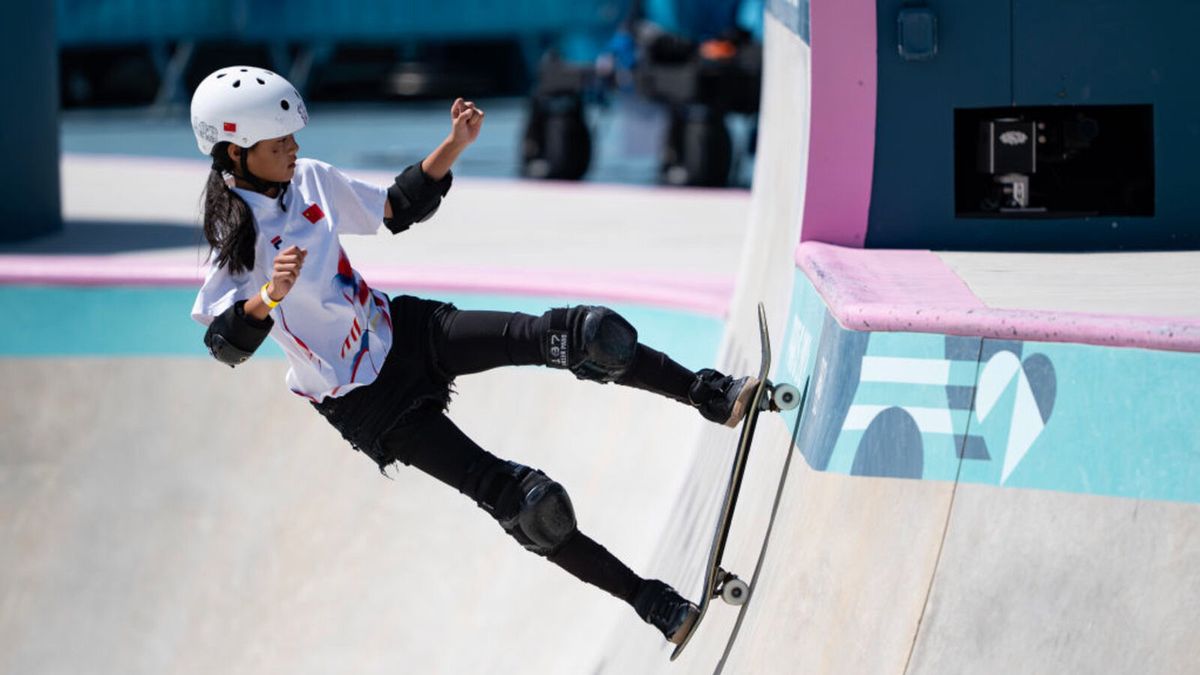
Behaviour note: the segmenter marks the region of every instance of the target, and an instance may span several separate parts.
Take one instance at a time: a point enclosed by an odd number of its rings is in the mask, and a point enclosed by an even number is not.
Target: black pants
[[[542,365],[541,342],[549,320],[547,315],[536,317],[527,314],[449,309],[434,316],[432,323],[432,345],[437,367],[448,377],[480,372],[501,366]],[[479,504],[484,496],[473,492],[472,474],[501,460],[477,445],[441,412],[433,412],[404,427],[384,435],[381,441],[385,450],[401,460],[457,490]],[[577,532],[548,559],[572,575],[631,603],[643,580],[606,549],[581,532]],[[659,352],[639,344],[636,350],[633,365],[617,383],[647,390],[685,402],[695,374]]]

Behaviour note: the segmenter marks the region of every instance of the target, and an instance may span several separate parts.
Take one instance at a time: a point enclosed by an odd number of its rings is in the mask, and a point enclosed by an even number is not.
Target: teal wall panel
[[[915,478],[1143,499],[1200,502],[1200,403],[1195,382],[1200,381],[1200,354],[1072,344],[987,339],[919,333],[862,333],[839,327],[806,275],[797,271],[788,331],[774,379],[810,386],[803,410],[785,413],[791,426],[802,416],[796,447],[814,469],[850,475]]]
[[[204,329],[188,315],[197,291],[188,288],[83,287],[0,285],[0,358],[120,356],[152,356],[210,358],[202,342]],[[712,367],[724,328],[721,319],[683,311],[628,304],[610,305],[634,324],[642,341],[668,354],[691,369]],[[456,293],[436,293],[434,298],[452,302],[461,309],[486,309],[540,314],[550,307],[595,300],[586,298],[563,299]],[[266,340],[254,358],[283,359],[283,351],[271,340]],[[384,288],[387,293],[417,292],[411,289]]]

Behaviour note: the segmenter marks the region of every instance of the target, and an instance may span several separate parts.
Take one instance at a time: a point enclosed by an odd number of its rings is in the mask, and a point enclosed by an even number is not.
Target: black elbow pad
[[[395,178],[395,182],[388,190],[388,200],[392,209],[392,217],[383,221],[388,229],[397,234],[406,230],[413,224],[423,222],[432,217],[439,207],[442,199],[448,193],[454,176],[450,171],[441,180],[435,181],[425,174],[418,163],[410,166]]]
[[[270,316],[261,321],[246,315],[244,311],[245,301],[239,301],[214,319],[204,336],[204,342],[213,357],[231,367],[238,365],[248,360],[266,338],[274,324]]]

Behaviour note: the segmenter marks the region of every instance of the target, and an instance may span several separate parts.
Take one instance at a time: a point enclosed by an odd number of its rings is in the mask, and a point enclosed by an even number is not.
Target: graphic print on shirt
[[[380,322],[384,322],[390,331],[392,326],[386,305],[355,272],[345,251],[339,247],[338,271],[333,280],[334,285],[339,288],[344,299],[355,308],[355,317],[341,345],[340,356],[344,360],[353,352],[353,361],[350,381],[355,383],[360,365],[369,352],[371,334],[376,332]],[[382,364],[375,364],[372,358],[371,365],[377,375]]]
[[[320,360],[304,341],[291,330],[287,323],[286,316],[283,308],[281,305],[278,309],[278,313],[284,330],[294,341],[301,349],[310,362],[319,364]]]

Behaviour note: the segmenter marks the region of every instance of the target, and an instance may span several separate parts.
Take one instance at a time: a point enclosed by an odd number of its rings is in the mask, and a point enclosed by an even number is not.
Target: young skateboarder
[[[232,367],[247,360],[269,335],[284,349],[289,366],[286,382],[293,393],[304,397],[355,447],[383,469],[396,462],[415,467],[472,499],[522,545],[579,578],[629,603],[641,618],[678,644],[694,624],[698,609],[663,582],[639,577],[603,547],[578,530],[572,504],[564,487],[536,469],[493,456],[469,439],[445,415],[454,378],[502,366],[537,365],[568,370],[581,380],[624,385],[654,392],[694,407],[708,420],[734,427],[743,418],[756,378],[735,378],[707,369],[695,373],[638,341],[636,329],[611,309],[594,305],[552,309],[539,316],[508,312],[462,311],[447,303],[407,296],[391,297],[369,286],[351,264],[338,239],[341,234],[374,234],[381,224],[396,235],[432,217],[452,185],[451,165],[481,133],[485,112],[461,97],[452,104],[450,134],[421,162],[405,168],[387,188],[363,183],[318,160],[299,158],[295,134],[308,124],[307,110],[298,92],[281,76],[260,68],[237,66],[213,72],[196,88],[190,110],[198,148],[213,161],[204,196],[204,228],[213,264],[191,310],[193,318],[208,327],[203,341],[216,359]]]

